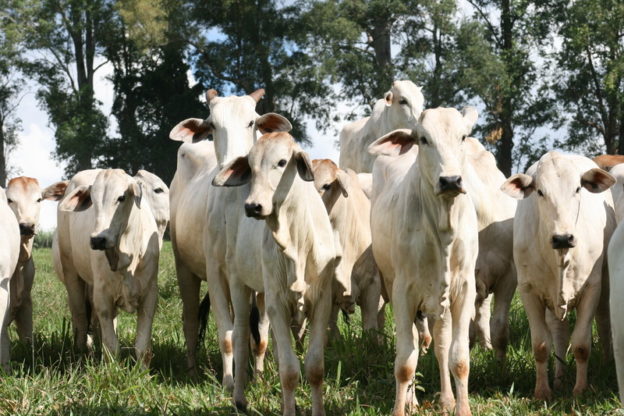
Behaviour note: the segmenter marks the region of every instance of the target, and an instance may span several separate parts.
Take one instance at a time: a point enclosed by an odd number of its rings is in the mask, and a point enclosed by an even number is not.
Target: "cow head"
[[[288,133],[278,132],[264,134],[253,147],[247,157],[240,157],[224,167],[217,175],[212,184],[216,186],[238,186],[251,181],[251,187],[249,196],[245,202],[245,209],[247,216],[262,219],[267,217],[274,212],[274,204],[284,200],[293,182],[298,176],[305,181],[314,181],[312,166],[308,156]]]
[[[418,157],[418,165],[422,176],[429,183],[435,194],[445,197],[453,197],[466,191],[463,186],[462,173],[465,156],[465,139],[470,133],[478,117],[477,110],[471,107],[466,107],[460,112],[451,108],[439,108],[425,110],[421,115],[417,128],[413,130],[396,130],[378,139],[369,146],[369,152],[373,154],[392,156],[400,155],[407,152],[415,145],[419,146]]]
[[[314,186],[321,196],[329,211],[331,207],[340,196],[348,197],[351,181],[348,173],[338,167],[332,160],[326,159],[316,159],[312,161],[314,181]]]
[[[292,127],[288,121],[284,124],[271,124],[278,119],[260,117],[255,110],[256,104],[264,94],[264,89],[257,90],[250,95],[240,96],[219,97],[217,91],[210,89],[206,95],[210,110],[210,116],[204,120],[192,118],[183,121],[174,127],[170,133],[170,139],[179,141],[195,142],[212,135],[214,140],[216,157],[220,168],[231,161],[240,156],[246,155],[256,139],[256,131],[263,133],[274,131],[289,131]]]
[[[140,184],[142,189],[151,209],[157,224],[159,235],[162,239],[169,220],[170,211],[169,208],[169,189],[165,183],[157,176],[145,170],[139,170],[134,177]]]
[[[501,187],[502,191],[517,199],[522,199],[533,195],[538,206],[540,224],[546,227],[548,242],[555,250],[566,250],[574,247],[577,243],[575,232],[576,224],[580,209],[582,193],[586,191],[593,193],[600,193],[611,187],[615,182],[613,176],[599,168],[593,168],[586,171],[580,171],[573,160],[562,154],[553,151],[547,153],[534,165],[529,169],[530,175],[524,174],[517,174],[510,177]]]
[[[117,247],[120,239],[127,227],[131,211],[135,205],[140,207],[143,194],[142,188],[138,181],[126,174],[122,169],[108,169],[100,171],[92,185],[81,185],[69,192],[60,204],[59,209],[63,211],[82,211],[92,207],[94,211],[95,224],[91,233],[90,244],[93,250],[108,250]],[[116,265],[111,263],[111,269],[116,270]]]
[[[10,180],[7,187],[6,192],[7,202],[14,213],[18,221],[22,240],[29,240],[35,235],[40,213],[42,200],[60,200],[63,196],[68,182],[58,182],[42,190],[41,189],[37,180],[29,177],[18,177]]]
[[[421,87],[416,86],[412,81],[405,80],[394,81],[390,91],[385,93],[384,98],[387,109],[390,125],[396,128],[407,127],[414,128],[417,126],[418,120],[424,108],[424,97],[421,91]]]

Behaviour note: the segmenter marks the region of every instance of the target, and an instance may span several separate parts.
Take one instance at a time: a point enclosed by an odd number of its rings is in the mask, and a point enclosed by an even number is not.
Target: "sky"
[[[47,114],[39,106],[36,96],[36,85],[30,81],[27,85],[16,113],[17,117],[22,120],[22,129],[19,133],[19,143],[17,147],[9,156],[8,163],[15,173],[11,176],[27,176],[37,178],[42,188],[64,179],[64,164],[53,158],[55,144],[53,131],[50,127]],[[340,128],[340,124],[328,129],[328,133],[319,133],[314,127],[314,122],[309,122],[308,127],[308,136],[312,141],[313,145],[305,148],[311,158],[328,158],[338,162],[338,151],[335,145],[336,137],[333,132]],[[114,130],[115,120],[111,115],[113,97],[113,85],[107,78],[112,72],[112,66],[108,64],[100,68],[96,73],[94,84],[96,98],[102,102],[102,109],[109,118],[109,122]],[[57,202],[42,201],[39,229],[49,231],[56,228],[56,214]],[[177,155],[171,154],[171,163],[175,163]],[[206,115],[196,114],[189,114],[188,117],[201,117]]]

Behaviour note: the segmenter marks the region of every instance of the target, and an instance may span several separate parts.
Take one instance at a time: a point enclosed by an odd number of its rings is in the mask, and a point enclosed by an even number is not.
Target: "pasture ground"
[[[65,290],[54,274],[50,249],[42,248],[35,251],[37,274],[33,291],[35,340],[31,349],[20,344],[12,328],[12,374],[3,376],[0,385],[0,415],[237,415],[231,403],[229,394],[220,387],[221,366],[214,322],[211,318],[200,360],[202,376],[195,382],[186,375],[184,340],[181,323],[181,306],[170,244],[166,243],[162,252],[159,278],[160,298],[153,331],[154,356],[150,370],[142,370],[132,359],[132,346],[135,330],[135,316],[122,313],[119,320],[119,329],[123,350],[121,362],[102,362],[98,350],[89,358],[78,357],[72,352],[71,325]],[[596,337],[590,361],[590,389],[581,399],[571,399],[575,373],[573,359],[569,356],[565,391],[559,392],[549,404],[531,399],[534,382],[534,364],[530,349],[530,333],[522,306],[516,297],[511,313],[511,343],[506,364],[497,363],[491,352],[476,347],[471,351],[470,399],[473,415],[608,415],[617,413],[616,380],[613,363],[602,360]],[[388,310],[384,346],[377,346],[360,336],[358,314],[352,317],[350,327],[341,320],[342,339],[329,346],[326,353],[325,406],[327,415],[387,415],[391,413],[394,394],[393,362],[394,350],[392,317]],[[276,362],[269,348],[265,373],[248,386],[249,415],[279,415],[281,398]],[[438,373],[434,355],[432,351],[418,361],[418,379],[423,391],[418,394],[421,405],[419,415],[439,414],[435,393],[439,387]],[[300,414],[310,414],[310,388],[303,382],[296,393]]]

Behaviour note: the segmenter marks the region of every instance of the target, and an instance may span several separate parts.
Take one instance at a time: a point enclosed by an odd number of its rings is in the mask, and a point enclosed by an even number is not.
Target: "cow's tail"
[[[198,314],[199,325],[198,334],[198,338],[197,349],[202,344],[204,339],[207,326],[210,308],[210,301],[209,294],[208,291],[199,305]]]
[[[260,345],[260,334],[259,330],[260,316],[260,312],[256,304],[255,300],[254,300],[250,314],[250,328],[251,334],[254,340],[256,345]]]

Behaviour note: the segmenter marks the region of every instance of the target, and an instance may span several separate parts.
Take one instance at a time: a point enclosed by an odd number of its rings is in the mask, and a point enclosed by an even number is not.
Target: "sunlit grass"
[[[20,344],[12,329],[12,374],[3,376],[0,385],[0,414],[13,415],[230,415],[237,414],[227,393],[220,387],[221,365],[214,322],[211,318],[204,347],[199,357],[202,376],[196,381],[186,375],[185,349],[181,321],[181,307],[170,244],[166,243],[163,251],[159,276],[160,297],[153,333],[154,357],[149,372],[134,364],[132,347],[135,330],[136,316],[122,313],[118,322],[123,351],[120,362],[101,361],[99,349],[90,357],[80,357],[71,350],[71,322],[64,288],[53,273],[50,249],[35,250],[37,273],[33,296],[34,302],[35,338],[32,349]],[[507,362],[503,365],[495,360],[492,353],[475,347],[471,354],[470,392],[473,415],[606,415],[615,413],[618,403],[616,396],[617,385],[613,363],[603,361],[596,341],[590,360],[590,391],[577,401],[570,396],[575,376],[573,359],[569,357],[565,391],[557,392],[553,401],[548,404],[531,399],[535,376],[528,325],[520,302],[516,298],[511,313],[511,342]],[[391,413],[394,396],[392,317],[388,311],[384,343],[377,345],[370,339],[361,337],[359,315],[352,317],[350,326],[341,321],[342,339],[334,341],[326,350],[325,406],[328,415],[387,415]],[[281,392],[275,359],[269,350],[265,374],[251,381],[247,391],[250,415],[280,415]],[[418,393],[422,415],[438,414],[435,391],[439,388],[438,371],[434,356],[431,352],[419,359],[418,380],[423,391]],[[309,414],[311,392],[304,381],[296,393],[300,414]]]

